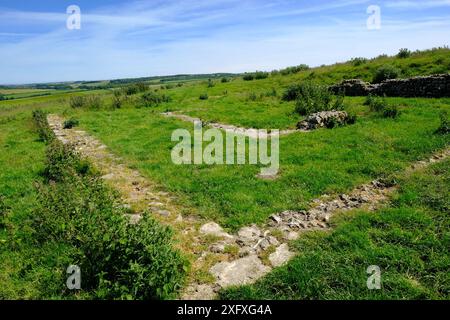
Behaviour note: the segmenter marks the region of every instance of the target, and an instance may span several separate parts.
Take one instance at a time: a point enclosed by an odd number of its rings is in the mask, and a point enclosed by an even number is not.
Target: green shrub
[[[249,101],[256,101],[258,98],[256,94],[257,93],[251,92],[252,93],[248,94],[247,99]]]
[[[366,101],[367,102],[371,112],[383,112],[388,106],[388,104],[385,98],[381,97],[372,96],[371,98],[368,97]]]
[[[71,176],[77,174],[77,171],[84,172],[89,171],[84,168],[85,164],[75,153],[71,147],[63,144],[55,139],[51,141],[46,150],[46,154],[45,167],[43,171],[43,174],[47,181],[62,181]]]
[[[186,261],[179,252],[173,249],[170,230],[146,215],[138,224],[131,225],[120,204],[118,195],[108,188],[99,177],[91,175],[80,175],[76,168],[80,160],[70,147],[62,145],[59,141],[55,140],[47,149],[46,171],[52,176],[56,176],[52,183],[38,185],[38,199],[32,215],[31,225],[34,231],[36,246],[51,242],[70,246],[70,260],[81,268],[83,291],[96,298],[103,299],[171,299],[175,298],[184,281],[187,265]]]
[[[163,103],[167,103],[171,101],[171,100],[170,96],[164,94],[160,94],[156,92],[147,92],[141,96],[141,105],[145,107],[155,107]]]
[[[40,139],[40,141],[47,143],[51,142],[55,137],[54,133],[49,126],[47,121],[47,117],[46,113],[41,110],[34,110],[32,113],[34,124]]]
[[[201,100],[208,100],[209,98],[208,94],[206,93],[202,94],[199,96],[200,101]]]
[[[76,119],[72,118],[70,119],[65,121],[63,125],[63,128],[66,129],[72,129],[74,127],[79,125],[79,121]]]
[[[340,95],[336,97],[333,104],[333,96],[328,89],[328,87],[315,84],[308,82],[304,82],[298,86],[294,96],[296,96],[295,112],[303,116],[314,113],[323,111],[336,110],[342,110],[343,108],[343,97],[344,96]]]
[[[376,83],[380,83],[386,80],[392,79],[396,79],[400,76],[401,72],[399,69],[394,66],[390,65],[384,65],[377,70],[374,76],[373,82]]]
[[[246,74],[243,76],[243,80],[246,81],[251,81],[255,79],[254,75],[252,74]]]
[[[141,82],[130,85],[129,85],[122,89],[123,93],[128,96],[133,95],[147,91],[149,88],[149,86],[147,84]]]
[[[269,77],[269,73],[268,72],[264,72],[258,71],[254,73],[247,73],[243,76],[243,80],[246,81],[258,80],[265,79]]]
[[[388,118],[396,118],[400,115],[400,111],[396,105],[389,105],[387,101],[384,97],[381,97],[369,95],[369,97],[368,95],[364,104],[368,106],[371,112],[375,112],[381,114],[383,117]]]
[[[357,121],[357,115],[354,113],[348,113],[347,124],[352,125],[356,123]]]
[[[301,84],[297,83],[293,84],[292,84],[287,87],[282,96],[282,100],[285,101],[294,101],[299,97],[301,90],[302,92],[302,88]]]
[[[345,98],[343,94],[333,96],[326,86],[317,85],[311,82],[304,82],[297,84],[293,84],[288,87],[283,94],[282,100],[287,101],[296,101],[295,111],[301,115],[307,115],[316,112],[334,110],[344,110],[344,100]]]
[[[85,105],[85,97],[83,96],[71,96],[69,102],[70,106],[75,109],[84,107]]]
[[[285,76],[287,75],[299,73],[299,72],[309,70],[310,68],[309,66],[305,64],[303,64],[296,66],[288,67],[279,71],[275,71],[281,73],[281,75]],[[273,74],[275,74],[274,71]]]
[[[395,105],[389,105],[385,107],[383,111],[383,117],[388,118],[397,118],[400,114],[400,112],[397,106]]]
[[[226,83],[230,81],[228,78],[224,77],[221,79],[221,83]]]
[[[259,80],[268,78],[269,77],[269,73],[268,72],[264,72],[258,71],[255,73],[255,80]]]
[[[368,62],[368,59],[361,57],[355,57],[357,58],[352,58],[350,62],[351,62],[353,66],[359,66]]]
[[[436,132],[436,133],[441,134],[448,134],[450,131],[450,123],[449,119],[448,114],[446,111],[442,111],[440,114],[440,125]]]
[[[412,54],[410,50],[406,48],[401,48],[403,49],[400,49],[398,54],[397,55],[398,58],[402,58],[402,59],[410,57],[411,55]]]
[[[7,97],[3,94],[0,93],[0,101],[8,100],[7,99]]]
[[[118,95],[114,94],[111,105],[112,109],[119,109],[121,108],[123,103],[123,99],[122,99],[121,95]]]
[[[96,95],[89,95],[91,96],[87,96],[85,100],[86,100],[86,107],[90,109],[97,110],[99,110],[100,109],[102,104],[100,96]]]
[[[278,95],[277,90],[274,88],[270,89],[272,90],[266,92],[265,95],[267,97],[277,97]]]
[[[215,85],[214,81],[212,79],[208,79],[208,82],[207,87],[209,88],[213,88]]]

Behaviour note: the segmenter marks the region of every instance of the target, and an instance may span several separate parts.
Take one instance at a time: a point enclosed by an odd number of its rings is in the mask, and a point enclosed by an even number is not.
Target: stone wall
[[[370,84],[358,79],[346,80],[340,84],[329,87],[331,91],[336,94],[340,92],[344,92],[346,96],[364,96],[371,94],[380,96],[403,97],[427,97],[431,98],[450,97],[450,74],[443,74],[437,75],[417,77],[406,79],[401,79],[387,80],[379,84]]]

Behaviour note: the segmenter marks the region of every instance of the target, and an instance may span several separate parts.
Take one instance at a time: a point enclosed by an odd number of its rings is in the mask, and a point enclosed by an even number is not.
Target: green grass
[[[442,148],[449,142],[448,137],[433,134],[439,125],[439,114],[441,109],[450,109],[449,99],[389,99],[401,105],[402,115],[396,120],[383,118],[369,112],[368,107],[362,107],[363,98],[348,98],[350,108],[361,115],[356,125],[330,130],[325,129],[307,133],[297,133],[281,138],[280,149],[280,178],[274,181],[264,181],[255,177],[260,168],[252,165],[236,166],[176,166],[171,162],[170,151],[175,144],[171,139],[171,133],[178,128],[192,129],[192,124],[163,117],[157,111],[146,109],[126,109],[114,111],[82,112],[72,115],[80,121],[80,126],[104,142],[113,152],[123,157],[128,164],[136,168],[149,178],[157,182],[165,189],[178,195],[182,202],[192,207],[205,218],[214,219],[228,227],[235,229],[247,224],[265,222],[269,215],[279,211],[304,209],[310,200],[324,193],[334,193],[346,191],[361,183],[401,170],[409,164]]]
[[[23,299],[56,298],[64,284],[63,271],[52,268],[58,265],[68,265],[69,261],[62,261],[65,255],[60,254],[67,249],[63,246],[53,244],[40,247],[35,246],[31,241],[32,236],[26,222],[36,202],[36,191],[33,184],[43,167],[45,145],[37,141],[37,135],[32,131],[31,114],[21,112],[8,119],[0,118],[0,145],[2,149],[0,160],[2,167],[0,171],[0,194],[5,197],[5,203],[9,207],[8,222],[9,228],[0,229],[0,299]],[[8,233],[14,233],[14,238],[8,237]]]
[[[450,217],[450,204],[448,196],[450,192],[449,160],[425,170],[409,176],[398,177],[401,188],[389,207],[381,209],[374,213],[359,211],[339,215],[332,222],[335,228],[331,233],[317,232],[308,234],[293,244],[298,255],[286,265],[277,269],[253,285],[225,290],[221,293],[221,298],[228,299],[446,299],[450,298]],[[371,264],[381,267],[381,290],[368,290],[366,284],[368,276],[365,271]]]

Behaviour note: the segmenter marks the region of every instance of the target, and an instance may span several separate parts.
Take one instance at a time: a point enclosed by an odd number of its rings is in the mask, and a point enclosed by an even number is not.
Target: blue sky
[[[400,48],[423,49],[450,44],[450,0],[379,0],[328,0],[145,0],[135,1],[101,0],[92,1],[84,0],[0,0],[0,83],[5,84],[81,80],[91,80],[189,73],[238,72],[261,70],[270,70],[303,63],[313,66],[343,61],[356,56],[373,57],[383,53],[394,54]],[[81,10],[81,30],[67,30],[66,25],[67,16],[66,9],[70,5],[78,5]],[[381,30],[368,30],[366,26],[368,5],[377,5],[381,7]]]

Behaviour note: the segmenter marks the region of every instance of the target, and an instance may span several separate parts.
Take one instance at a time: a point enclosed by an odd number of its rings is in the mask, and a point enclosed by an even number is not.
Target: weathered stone
[[[269,260],[274,267],[278,267],[284,264],[291,259],[294,255],[294,253],[290,252],[287,244],[282,244],[277,248],[275,252],[269,255]]]
[[[276,223],[278,224],[282,222],[282,219],[277,215],[272,215],[270,218]]]
[[[380,96],[403,97],[428,97],[433,98],[450,97],[450,74],[440,74],[436,75],[416,77],[406,79],[392,79],[384,81],[379,84],[370,84],[358,79],[349,80],[345,80],[341,83],[330,87],[330,90],[335,94],[343,92],[346,96],[364,96],[371,94]]]
[[[225,232],[224,231],[217,223],[211,222],[210,223],[204,224],[200,229],[200,233],[213,236],[220,237],[232,238],[232,236]]]
[[[238,231],[237,240],[238,243],[242,245],[249,245],[251,246],[257,243],[261,236],[261,233],[260,229],[255,226],[250,226],[252,227],[244,227]]]
[[[230,262],[222,262],[212,267],[210,271],[216,278],[219,285],[224,288],[231,286],[250,284],[254,282],[266,274],[270,271],[270,267],[265,266],[256,255],[252,255]]]
[[[210,247],[210,251],[214,253],[224,253],[225,251],[225,249],[226,245],[222,243],[216,243],[218,244],[214,244]]]
[[[348,114],[343,111],[324,111],[316,113],[310,115],[304,120],[298,123],[297,128],[301,130],[311,130],[323,127],[327,127],[332,120],[334,124],[342,125],[346,123],[348,119]]]

